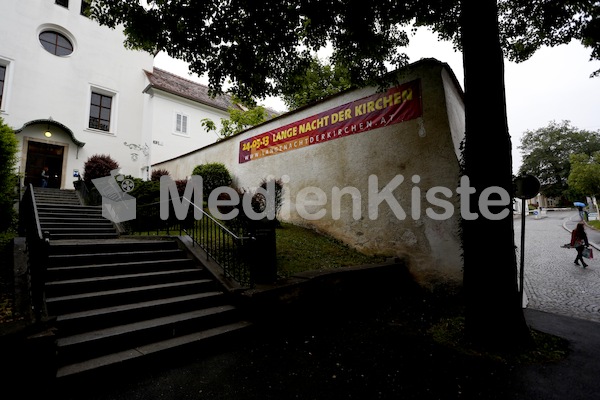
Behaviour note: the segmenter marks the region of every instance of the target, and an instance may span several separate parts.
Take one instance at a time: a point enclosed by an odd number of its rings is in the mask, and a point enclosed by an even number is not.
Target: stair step
[[[187,269],[150,272],[131,274],[123,274],[119,275],[84,278],[47,282],[45,286],[47,296],[54,297],[84,293],[94,291],[101,291],[112,290],[129,287],[137,285],[147,285],[189,280],[194,278],[201,273],[201,269]]]
[[[217,315],[237,309],[230,305],[224,305],[184,313],[165,316],[148,320],[139,321],[131,323],[83,333],[57,339],[57,347],[62,348],[92,342],[135,332],[145,331],[153,328],[165,326],[209,316]]]
[[[36,204],[38,211],[41,211],[49,213],[62,213],[66,214],[87,212],[94,213],[102,213],[102,207],[96,206],[82,206],[81,204],[69,205],[68,207],[61,203],[46,203],[38,201],[37,200]]]
[[[238,310],[232,304],[213,307],[176,314],[114,326],[64,337],[58,338],[56,342],[59,355],[59,364],[76,361],[81,359],[99,356],[106,352],[122,350],[131,347],[131,343],[137,343],[138,346],[183,335],[189,334],[202,329],[212,328],[225,323],[231,323],[234,315]]]
[[[180,295],[189,294],[200,291],[205,287],[212,285],[214,281],[207,279],[198,279],[189,281],[160,284],[95,292],[69,295],[56,297],[47,297],[46,301],[49,314],[54,315],[76,312],[102,307],[107,307],[127,303],[131,303],[149,300],[174,295]]]
[[[37,203],[38,212],[49,215],[63,215],[67,216],[72,215],[77,215],[87,213],[87,214],[96,215],[96,214],[101,215],[103,210],[99,207],[93,206],[80,206],[74,205],[70,207],[66,207],[61,205],[41,204]]]
[[[88,227],[90,228],[115,229],[111,222],[107,220],[100,220],[92,221],[94,220],[81,221],[78,219],[71,222],[64,222],[66,221],[58,222],[50,222],[40,221],[40,225],[44,231],[44,229],[49,230],[68,229],[72,228],[77,230]]]
[[[102,210],[87,209],[85,210],[81,209],[73,210],[53,209],[39,208],[38,213],[41,218],[62,218],[69,219],[86,217],[89,218],[98,218],[103,217]]]
[[[149,260],[153,261],[176,260],[188,260],[185,253],[179,249],[156,250],[128,251],[124,247],[123,251],[95,253],[67,254],[51,254],[48,258],[48,268],[52,268],[52,266],[58,266],[65,267],[70,266],[93,265],[102,265],[118,263],[137,262],[145,261]]]
[[[100,214],[96,215],[89,214],[73,215],[74,214],[66,215],[61,215],[38,213],[40,222],[41,224],[54,222],[59,223],[79,223],[83,222],[96,223],[112,223],[112,222]]]
[[[73,232],[75,233],[52,233],[50,239],[53,240],[70,240],[79,238],[84,239],[113,239],[119,236],[117,232],[113,233],[79,233]]]
[[[146,301],[137,303],[125,304],[60,315],[56,319],[58,328],[62,332],[67,332],[76,333],[82,331],[96,329],[102,326],[111,326],[127,321],[131,322],[144,319],[148,319],[148,315],[160,316],[167,312],[178,310],[179,312],[188,311],[190,307],[209,306],[213,306],[224,300],[224,293],[219,291],[209,291],[205,292]]]
[[[160,341],[132,348],[80,362],[62,366],[58,368],[56,378],[63,378],[111,366],[119,365],[131,361],[136,360],[143,356],[150,356],[160,354],[167,350],[171,350],[176,348],[181,349],[190,345],[198,344],[209,339],[216,338],[248,328],[251,324],[245,321],[229,324]]]
[[[111,230],[115,231],[114,226],[107,227],[101,226],[89,226],[87,227],[81,227],[59,228],[54,228],[50,229],[51,233],[54,232],[58,233],[73,232],[89,233],[100,232],[106,232]]]
[[[161,250],[178,249],[177,244],[172,240],[164,240],[120,238],[116,240],[99,241],[95,240],[88,241],[84,240],[64,241],[52,243],[50,247],[50,254],[55,255],[59,255],[63,254],[70,255],[76,253],[120,252],[148,250]]]
[[[143,272],[147,272],[168,271],[173,269],[187,267],[195,264],[192,260],[185,258],[167,259],[150,260],[127,262],[120,262],[88,265],[58,266],[51,266],[47,268],[47,274],[48,280],[64,280],[67,278],[75,279],[95,276],[99,277],[111,275],[127,274]]]

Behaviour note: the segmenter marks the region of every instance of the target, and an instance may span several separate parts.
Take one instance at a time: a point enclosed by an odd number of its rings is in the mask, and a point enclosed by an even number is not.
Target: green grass
[[[302,272],[316,270],[328,270],[343,267],[385,262],[386,257],[380,256],[371,256],[363,254],[343,243],[326,235],[321,234],[313,230],[287,223],[280,223],[280,227],[276,229],[276,247],[278,275],[283,278]],[[136,235],[167,235],[166,231],[137,232]],[[179,230],[171,230],[170,235],[178,234]]]
[[[596,220],[591,220],[593,221],[588,221],[588,225],[595,229],[596,229],[600,230],[600,221]]]
[[[349,266],[379,263],[383,262],[386,258],[382,256],[371,256],[365,255],[330,237],[318,233],[310,229],[286,223],[281,223],[281,227],[276,230],[277,262],[279,276],[287,277],[297,273],[312,270],[326,270]]]

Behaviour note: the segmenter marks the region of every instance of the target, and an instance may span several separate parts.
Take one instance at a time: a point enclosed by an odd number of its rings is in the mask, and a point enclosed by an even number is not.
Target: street
[[[524,271],[525,291],[528,301],[527,308],[594,321],[600,322],[600,232],[594,231],[589,227],[585,228],[595,252],[595,259],[587,260],[589,266],[585,269],[574,264],[576,250],[560,247],[570,241],[570,229],[574,228],[578,220],[577,211],[547,211],[545,218],[535,219],[533,215],[526,216]],[[515,243],[517,247],[517,261],[520,266],[521,222],[521,215],[515,218]]]

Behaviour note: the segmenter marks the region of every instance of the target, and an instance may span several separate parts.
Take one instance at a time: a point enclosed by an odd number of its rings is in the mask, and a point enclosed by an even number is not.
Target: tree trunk
[[[470,209],[479,216],[474,220],[463,219],[462,227],[464,263],[465,317],[465,333],[470,340],[485,347],[514,348],[529,344],[530,334],[523,313],[517,280],[518,274],[515,244],[512,202],[506,206],[489,207],[493,214],[508,208],[508,216],[500,220],[487,219],[481,215],[478,199],[483,189],[494,186],[503,188],[513,199],[511,142],[508,130],[505,99],[503,56],[499,39],[496,0],[462,0],[461,5],[461,34],[465,83],[466,130],[463,157],[465,174],[476,191],[470,197]]]

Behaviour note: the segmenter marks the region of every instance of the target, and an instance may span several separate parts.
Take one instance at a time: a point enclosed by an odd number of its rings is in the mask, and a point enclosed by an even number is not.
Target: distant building
[[[0,5],[0,84],[0,117],[15,130],[19,142],[18,171],[24,175],[24,183],[38,185],[43,167],[49,166],[51,187],[71,188],[78,175],[82,175],[85,161],[94,154],[108,154],[119,163],[122,173],[147,179],[152,164],[168,159],[215,142],[218,136],[213,132],[207,133],[199,121],[209,117],[220,128],[220,118],[228,118],[228,107],[236,107],[229,96],[210,98],[207,87],[153,67],[154,59],[149,53],[125,49],[123,43],[125,38],[122,31],[101,26],[84,15],[90,1],[83,0],[5,1]]]

